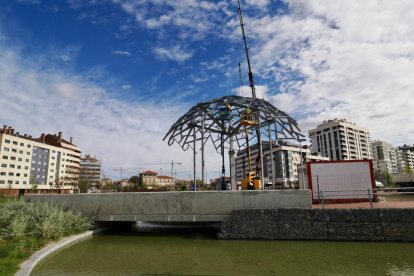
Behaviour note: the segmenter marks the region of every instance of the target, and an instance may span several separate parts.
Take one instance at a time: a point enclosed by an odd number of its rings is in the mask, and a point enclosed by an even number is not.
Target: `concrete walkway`
[[[28,276],[32,271],[42,260],[48,256],[73,244],[93,236],[95,234],[106,230],[108,228],[97,229],[92,231],[88,231],[80,234],[64,238],[56,242],[50,244],[46,246],[40,250],[36,252],[27,260],[22,263],[19,270],[15,275],[18,276]]]

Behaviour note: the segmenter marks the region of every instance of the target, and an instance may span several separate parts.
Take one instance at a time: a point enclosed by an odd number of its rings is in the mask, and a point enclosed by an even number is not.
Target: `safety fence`
[[[357,189],[335,190],[327,190],[317,189],[318,202],[324,210],[326,204],[329,204],[333,202],[340,202],[343,198],[342,202],[346,202],[345,198],[346,199],[353,199],[349,202],[359,202],[368,201],[371,208],[374,208],[374,202],[383,201],[392,198],[392,201],[410,201],[414,202],[414,187],[407,187],[403,188],[383,188],[373,189],[369,188],[365,189]]]

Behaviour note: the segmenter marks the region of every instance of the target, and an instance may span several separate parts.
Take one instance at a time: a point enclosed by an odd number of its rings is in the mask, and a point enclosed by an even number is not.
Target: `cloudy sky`
[[[172,1],[148,0],[70,0],[66,1],[26,0],[5,0],[0,9],[0,125],[11,125],[19,132],[39,136],[42,132],[51,133],[63,132],[66,138],[71,136],[84,153],[95,155],[103,161],[105,175],[120,177],[116,168],[125,168],[124,176],[146,169],[163,170],[163,174],[170,174],[170,166],[161,164],[173,161],[183,163],[176,167],[177,177],[188,178],[191,174],[192,152],[183,152],[175,145],[169,147],[162,139],[171,125],[191,107],[201,101],[232,94],[243,94],[238,75],[238,62],[242,63],[244,82],[247,83],[247,71],[241,34],[238,22],[236,0],[211,1],[189,0]],[[414,144],[414,2],[398,0],[339,0],[335,1],[321,0],[242,0],[255,80],[259,96],[265,98],[297,120],[304,134],[323,120],[341,117],[371,130],[372,139],[381,139],[396,145]],[[216,177],[221,166],[217,152],[209,151],[207,161],[208,178]]]

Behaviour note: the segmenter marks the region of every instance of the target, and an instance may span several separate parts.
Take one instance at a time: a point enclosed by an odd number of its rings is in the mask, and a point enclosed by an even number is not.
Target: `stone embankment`
[[[221,230],[219,233],[219,238],[224,239],[269,239],[292,240],[326,240],[365,241],[414,241],[414,209],[304,209],[297,208],[293,209],[240,210],[235,210],[229,218],[221,224]]]

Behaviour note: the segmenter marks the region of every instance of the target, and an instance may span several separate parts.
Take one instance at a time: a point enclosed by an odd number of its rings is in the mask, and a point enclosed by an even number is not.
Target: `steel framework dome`
[[[222,147],[238,150],[244,149],[247,143],[244,131],[244,126],[240,123],[245,110],[249,108],[258,119],[259,125],[247,127],[249,144],[257,142],[257,128],[259,127],[262,135],[274,141],[281,139],[291,139],[299,141],[304,135],[301,134],[297,122],[291,117],[265,100],[256,98],[237,96],[233,95],[231,96],[226,96],[199,103],[182,116],[172,125],[163,139],[164,140],[168,139],[168,145],[172,146],[175,142],[185,151],[190,148],[194,149],[195,142],[202,143],[202,148],[206,144],[208,140],[211,140],[217,152]],[[221,110],[226,110],[227,114],[224,118]]]

